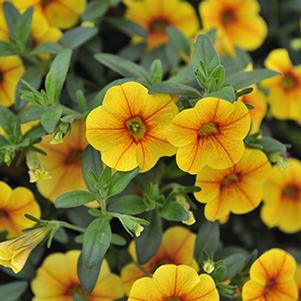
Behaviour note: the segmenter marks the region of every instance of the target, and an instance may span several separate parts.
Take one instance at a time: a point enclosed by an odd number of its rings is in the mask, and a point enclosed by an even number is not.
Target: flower
[[[50,231],[48,227],[37,227],[37,228],[30,230],[19,236],[13,239],[5,241],[0,243],[0,265],[11,268],[15,274],[16,273],[20,272],[23,268],[30,254],[48,235]]]
[[[182,110],[172,121],[167,136],[170,143],[177,147],[176,160],[178,165],[182,170],[196,175],[206,165],[218,169],[222,169],[227,168],[238,162],[241,158],[245,149],[243,140],[246,136],[250,127],[250,117],[247,107],[241,102],[231,103],[225,100],[211,97],[199,100],[194,108]]]
[[[195,185],[201,187],[201,191],[195,193],[196,200],[206,204],[205,209],[205,217],[209,220],[213,221],[218,219],[222,219],[231,212],[238,214],[243,214],[254,210],[261,202],[263,195],[263,186],[269,175],[271,168],[266,156],[262,151],[253,149],[246,149],[244,155],[238,163],[228,169],[222,170],[218,170],[208,167],[204,167],[197,176]]]
[[[8,107],[12,105],[14,102],[16,92],[16,88],[18,83],[24,72],[24,68],[21,59],[17,56],[10,56],[8,57],[0,57],[0,105]],[[1,33],[1,28],[0,31]]]
[[[288,233],[293,233],[301,230],[301,221],[299,217],[301,210],[301,162],[296,159],[288,159],[288,167],[283,170],[276,166],[273,167],[272,172],[264,187],[264,205],[261,212],[261,218],[268,227],[277,227],[282,231]]]
[[[17,0],[13,0],[13,3],[22,11],[32,6],[40,13],[43,14],[51,26],[56,27],[63,29],[67,29],[74,26],[79,20],[80,16],[85,10],[87,1],[85,0],[32,0],[23,0],[21,1]]]
[[[214,281],[210,276],[206,274],[198,275],[196,271],[189,266],[183,265],[178,265],[168,264],[160,267],[156,270],[152,277],[145,277],[137,280],[134,284],[129,295],[128,301],[137,301],[172,300],[190,301],[194,300],[203,301],[219,301],[219,296]]]
[[[273,249],[266,252],[257,259],[252,265],[250,271],[250,280],[245,283],[242,292],[242,301],[248,301],[298,301],[298,292],[295,279],[296,263],[292,256],[284,251],[279,249]]]
[[[168,42],[168,35],[166,29],[168,26],[172,26],[176,28],[188,37],[190,37],[195,34],[199,27],[197,16],[193,7],[187,1],[173,0],[163,0],[163,2],[159,0],[145,0],[141,1],[125,0],[125,3],[127,7],[125,17],[131,21],[135,22],[145,29],[147,36],[147,48],[150,50]]]
[[[264,94],[256,87],[254,87],[254,90],[249,94],[245,95],[240,98],[241,101],[252,106],[253,108],[249,110],[252,123],[252,127],[251,132],[252,134],[258,132],[262,121],[265,116],[267,109],[266,98]]]
[[[98,280],[92,293],[88,293],[83,290],[77,275],[77,263],[80,253],[78,250],[72,250],[65,253],[53,253],[47,257],[39,268],[36,276],[32,282],[31,287],[34,294],[33,301],[64,300],[72,300],[75,294],[80,295],[85,300],[94,301],[112,301],[121,298],[123,295],[122,283],[119,277],[111,272],[108,264],[106,260],[103,260]]]
[[[301,108],[299,100],[301,96],[301,65],[294,66],[291,61],[287,50],[283,49],[275,49],[270,53],[265,61],[265,66],[269,69],[279,72],[281,75],[262,81],[262,86],[270,90],[267,99],[270,105],[270,111],[271,115],[279,119],[288,119],[299,120],[301,117]]]
[[[230,55],[234,55],[234,48],[237,46],[245,50],[254,50],[261,46],[267,35],[267,26],[264,20],[259,15],[260,6],[256,0],[246,0],[242,2],[238,0],[205,0],[200,3],[199,10],[205,31],[214,28],[218,29],[218,38],[221,42],[223,51]]]
[[[58,145],[50,144],[52,136],[48,135],[43,138],[41,143],[37,144],[36,146],[47,154],[46,156],[42,154],[38,154],[38,157],[41,163],[43,170],[47,170],[51,177],[50,179],[40,180],[37,183],[38,190],[42,195],[51,201],[54,202],[57,197],[61,194],[69,191],[81,189],[82,190],[86,190],[86,186],[83,178],[81,162],[83,152],[87,146],[87,142],[85,138],[85,134],[84,123],[81,121],[77,121],[73,126],[70,134],[65,137],[63,143]]]
[[[129,252],[134,262],[128,264],[121,270],[121,276],[124,288],[127,294],[128,294],[133,284],[136,280],[145,276],[149,273],[152,274],[156,268],[160,265],[168,263],[189,265],[194,267],[197,266],[193,258],[194,247],[196,236],[195,234],[184,228],[179,226],[174,226],[164,232],[160,248],[159,248],[154,256],[147,262],[140,267],[137,262],[136,247],[134,241],[131,242],[129,246]]]
[[[139,166],[141,172],[145,172],[151,169],[162,156],[172,156],[175,152],[175,148],[166,140],[166,126],[178,112],[177,107],[169,95],[165,94],[149,95],[147,89],[137,82],[128,82],[121,85],[110,88],[106,94],[102,105],[93,110],[88,116],[86,121],[87,133],[87,140],[91,145],[102,153],[102,161],[110,167],[120,171],[129,171]]]
[[[295,273],[295,278],[297,285],[299,293],[299,297],[298,301],[300,301],[301,299],[301,266],[299,263],[297,266],[296,275]]]
[[[18,187],[14,189],[10,189],[12,188],[4,182],[0,181],[0,231],[4,230],[8,232],[8,237],[10,238],[15,236],[21,234],[23,229],[31,227],[35,224],[24,216],[27,213],[39,218],[41,214],[39,205],[36,201],[34,196],[30,190],[24,187]]]

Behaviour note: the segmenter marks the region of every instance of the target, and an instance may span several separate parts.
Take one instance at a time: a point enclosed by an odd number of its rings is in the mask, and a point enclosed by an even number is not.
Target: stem
[[[101,209],[103,212],[107,212],[106,203],[106,198],[102,198],[98,200],[100,204]]]
[[[69,222],[58,221],[58,222],[60,225],[62,227],[73,230],[78,232],[83,233],[85,232],[85,229],[81,227],[79,227],[75,225],[68,223]]]

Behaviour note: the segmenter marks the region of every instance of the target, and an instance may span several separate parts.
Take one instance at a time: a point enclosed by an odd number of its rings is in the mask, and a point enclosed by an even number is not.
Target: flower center
[[[270,291],[274,289],[273,288],[276,286],[277,282],[276,284],[276,279],[272,278],[270,279],[269,279],[265,286],[264,291],[264,295],[265,297],[268,293],[269,294]]]
[[[43,0],[41,1],[42,7],[45,7],[49,4],[50,0]]]
[[[144,136],[146,132],[146,128],[141,118],[140,117],[136,117],[126,121],[126,126],[128,129],[130,133],[136,141],[137,141],[141,140]]]
[[[288,198],[292,200],[299,200],[301,196],[301,192],[299,187],[294,185],[290,185],[290,186],[285,187],[282,193],[282,197],[284,197]]]
[[[150,28],[149,26],[150,32],[155,33],[164,33],[166,31],[166,27],[170,24],[164,19],[156,19],[150,23]]]
[[[3,74],[0,70],[0,82],[2,82],[4,78]]]
[[[210,122],[208,123],[207,123],[203,125],[202,126],[199,130],[199,136],[204,137],[208,137],[206,136],[217,134],[219,131],[217,125],[214,123]]]
[[[235,19],[235,12],[234,14],[233,10],[228,8],[229,9],[226,9],[223,13],[221,18],[222,22],[222,24],[226,25],[233,22]]]
[[[163,301],[180,301],[182,300],[178,297],[174,296],[167,298]]]
[[[82,160],[83,151],[78,149],[74,150],[72,150],[69,154],[65,161],[65,163],[69,164],[73,164],[78,163]]]
[[[88,293],[84,291],[82,287],[78,284],[74,284],[72,285],[68,288],[67,293],[66,295],[69,296],[74,297],[75,294],[76,296],[76,294],[81,296],[84,300],[88,300],[89,295],[88,294]]]
[[[0,209],[0,218],[3,217],[8,217],[8,212],[6,210],[2,209]]]
[[[282,83],[284,89],[286,90],[290,90],[295,88],[298,84],[298,80],[294,74],[290,73],[289,73],[285,75],[284,75]]]
[[[232,184],[235,183],[239,182],[239,175],[235,173],[233,174],[231,174],[227,176],[222,180],[221,185],[222,186],[224,187]]]

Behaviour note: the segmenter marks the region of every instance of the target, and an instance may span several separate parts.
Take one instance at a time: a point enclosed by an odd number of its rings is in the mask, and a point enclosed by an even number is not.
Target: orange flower
[[[176,28],[188,37],[194,36],[199,27],[197,16],[193,8],[187,1],[173,0],[144,0],[140,1],[124,0],[125,4],[127,5],[126,18],[137,23],[147,31],[147,46],[149,50],[165,44],[168,40],[168,36],[165,27],[172,26]]]
[[[157,269],[152,278],[146,277],[140,279],[135,282],[131,290],[128,301],[146,301],[165,300],[174,301],[178,300],[185,301],[191,301],[195,300],[200,301],[219,301],[219,296],[214,281],[210,276],[206,274],[198,275],[194,269],[188,266],[182,265],[175,265],[170,264],[162,266]]]
[[[208,167],[204,167],[197,176],[195,185],[201,187],[201,191],[195,193],[196,200],[206,204],[205,211],[205,217],[209,220],[213,221],[218,219],[222,219],[231,212],[237,214],[244,214],[253,210],[260,204],[263,194],[263,185],[269,175],[270,169],[270,165],[265,154],[259,150],[246,149],[244,154],[240,161],[232,167],[224,170],[218,170]]]
[[[290,119],[297,120],[301,118],[301,108],[299,99],[301,98],[301,65],[294,66],[291,61],[288,52],[284,49],[274,49],[269,55],[265,61],[265,66],[269,69],[279,72],[281,75],[266,80],[262,82],[262,86],[270,90],[267,99],[270,104],[270,111],[272,116],[281,119]]]
[[[10,56],[8,57],[0,57],[0,105],[5,106],[11,106],[14,102],[16,92],[16,88],[18,83],[24,72],[24,68],[21,59],[17,56]]]
[[[233,55],[235,46],[239,47],[246,50],[254,50],[261,46],[267,34],[267,26],[263,19],[259,15],[260,6],[256,0],[246,0],[242,1],[238,0],[206,0],[201,2],[199,8],[202,21],[205,30],[216,28],[218,31],[218,38],[222,46],[223,51],[230,55]]]
[[[172,121],[168,134],[168,138],[171,143],[178,148],[176,156],[177,164],[182,170],[196,175],[205,165],[218,169],[224,169],[229,167],[238,162],[242,157],[244,150],[244,145],[243,140],[246,136],[250,127],[250,117],[247,107],[241,102],[231,103],[225,100],[211,97],[199,100],[194,108],[186,109],[178,114]]]
[[[123,295],[122,285],[119,277],[111,272],[108,264],[105,259],[102,263],[99,277],[95,287],[92,293],[87,293],[81,288],[79,280],[77,276],[77,262],[81,251],[73,250],[66,253],[53,253],[46,258],[37,272],[36,278],[33,280],[31,285],[34,296],[33,301],[47,301],[51,300],[56,301],[72,301],[75,294],[80,295],[84,300],[91,301],[112,301],[121,298]]]
[[[40,212],[40,207],[36,201],[34,196],[30,190],[24,187],[18,187],[14,189],[11,189],[10,186],[5,183],[0,181],[0,231],[8,231],[8,237],[10,238],[15,236],[21,234],[23,229],[31,227],[35,224],[33,221],[31,221],[24,216],[27,213],[39,218],[41,213]]]
[[[136,82],[128,82],[121,85],[110,88],[106,94],[102,105],[95,109],[88,115],[86,123],[87,131],[87,140],[91,145],[102,153],[102,161],[110,167],[120,171],[129,171],[139,166],[141,172],[145,172],[151,169],[161,156],[172,156],[175,152],[175,148],[169,144],[166,138],[166,126],[178,112],[177,107],[169,95],[164,94],[150,95],[145,87]]]
[[[64,138],[63,143],[55,145],[49,143],[52,139],[52,135],[45,136],[42,141],[36,146],[47,154],[46,156],[41,154],[38,156],[42,166],[49,172],[51,178],[47,180],[41,180],[37,182],[37,186],[40,193],[45,197],[51,201],[54,202],[57,196],[65,192],[81,189],[82,190],[86,190],[86,186],[82,175],[81,158],[83,152],[87,145],[87,142],[85,138],[85,133],[84,124],[81,120],[73,124],[73,126],[70,134]]]
[[[258,88],[254,87],[254,90],[249,94],[245,95],[240,98],[241,101],[252,106],[254,108],[249,110],[251,118],[252,124],[252,128],[251,133],[255,133],[259,131],[261,123],[266,114],[267,108],[266,102],[266,98],[265,96]]]
[[[86,8],[86,0],[33,0],[13,0],[13,3],[22,11],[32,6],[40,13],[42,13],[49,23],[52,26],[60,28],[65,29],[72,27],[79,21],[80,16]]]
[[[177,264],[184,264],[189,265],[194,267],[197,266],[193,258],[194,247],[196,235],[188,230],[182,227],[174,226],[165,231],[160,248],[158,250],[154,256],[146,263],[140,267],[137,262],[136,248],[134,241],[131,242],[129,248],[129,252],[134,261],[135,262],[130,263],[123,268],[121,272],[121,276],[126,293],[128,294],[133,284],[136,280],[145,276],[148,274],[152,274],[157,267],[162,264],[170,263]]]
[[[250,271],[250,280],[243,286],[242,297],[242,301],[298,301],[298,292],[295,279],[296,263],[292,256],[284,251],[279,249],[272,249],[260,256],[252,265]]]
[[[270,177],[264,187],[264,205],[261,212],[261,217],[265,224],[270,227],[277,227],[284,232],[293,233],[301,230],[301,222],[300,218],[301,206],[301,162],[295,159],[289,159],[287,168],[283,170],[276,166],[274,166]]]

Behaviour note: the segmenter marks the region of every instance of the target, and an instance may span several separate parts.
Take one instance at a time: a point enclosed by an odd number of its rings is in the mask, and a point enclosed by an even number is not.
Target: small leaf
[[[242,254],[233,254],[223,259],[223,266],[224,266],[226,270],[225,279],[229,280],[231,279],[239,273],[240,273],[242,269],[243,269],[246,262],[246,256],[245,256]]]
[[[115,233],[112,234],[112,239],[111,243],[118,246],[125,246],[127,243],[126,239],[122,237],[122,236]]]
[[[15,28],[19,18],[21,15],[17,9],[13,4],[8,2],[4,2],[3,5],[3,9],[6,22],[7,25],[9,30],[10,36],[11,38],[15,38]]]
[[[144,202],[142,197],[135,195],[125,195],[111,201],[108,205],[108,210],[113,212],[117,212],[123,214],[136,215],[144,212],[147,208]]]
[[[188,220],[189,217],[187,211],[179,204],[174,201],[169,201],[163,208],[159,210],[161,216],[167,220],[172,221],[183,221]]]
[[[0,41],[0,57],[2,56],[6,57],[4,56],[10,56],[18,54],[18,50],[12,45],[8,42],[2,41]]]
[[[221,98],[227,100],[231,102],[234,102],[236,99],[236,95],[234,90],[232,86],[228,85],[226,85],[220,89],[213,92],[208,93],[208,97],[214,97]]]
[[[157,60],[154,60],[151,66],[150,75],[150,80],[152,85],[155,85],[162,81],[163,75],[163,67],[161,61],[159,59],[155,59]]]
[[[47,108],[44,107],[39,105],[31,105],[31,106],[24,108],[19,114],[19,118],[21,123],[27,123],[27,122],[40,119],[41,115],[46,111],[47,111]]]
[[[110,246],[112,235],[109,218],[103,217],[94,220],[90,223],[84,234],[82,251],[78,263],[78,275],[82,286],[87,292],[91,292],[94,288],[98,278],[100,270],[101,263],[105,254]]]
[[[103,16],[104,16],[108,9],[110,5],[110,3],[108,0],[96,1],[98,0],[89,2],[85,11],[81,17],[82,20],[85,21],[90,20],[94,20]]]
[[[46,53],[51,54],[57,54],[63,51],[64,49],[60,44],[56,43],[48,42],[44,42],[46,43],[42,43],[35,47],[33,51],[31,53],[34,55],[42,54]]]
[[[18,301],[27,288],[28,287],[28,283],[25,281],[14,281],[16,282],[11,282],[7,284],[0,285],[0,300],[11,301]]]
[[[286,147],[284,144],[277,140],[271,137],[262,137],[264,138],[260,139],[260,142],[262,146],[263,151],[267,153],[285,153],[286,151]]]
[[[138,261],[141,265],[145,263],[152,258],[161,245],[162,235],[162,222],[157,210],[153,210],[147,214],[147,220],[149,221],[149,225],[145,226],[143,231],[139,237],[135,239],[136,245],[136,249]]]
[[[13,114],[10,110],[4,107],[0,107],[0,125],[7,134],[9,136],[20,137],[21,135],[20,122],[17,116]]]
[[[53,133],[61,117],[63,110],[61,106],[57,106],[59,107],[49,109],[41,115],[41,123],[45,130],[49,133]]]
[[[32,17],[34,9],[31,7],[30,6],[18,19],[18,21],[16,25],[15,32],[16,36],[16,40],[25,46],[29,38],[30,34],[31,27],[32,21]]]
[[[85,191],[78,190],[76,191],[68,192],[64,193],[57,197],[57,198],[55,202],[55,207],[58,208],[71,208],[80,206],[86,204],[95,200],[96,199],[95,195],[89,192]]]

